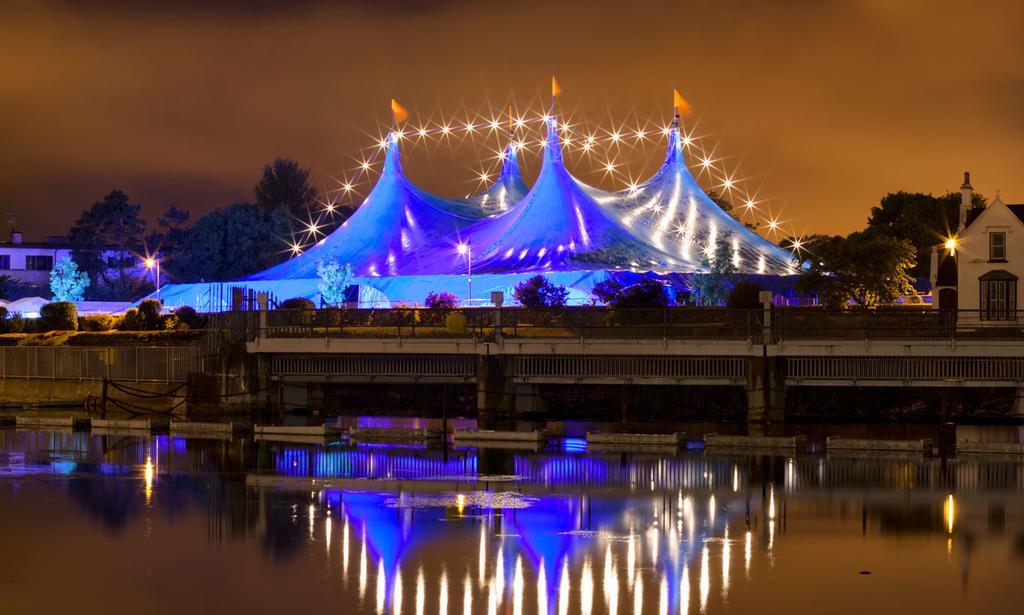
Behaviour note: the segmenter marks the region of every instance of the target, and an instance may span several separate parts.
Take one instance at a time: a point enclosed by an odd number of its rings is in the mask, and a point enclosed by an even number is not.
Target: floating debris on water
[[[461,494],[453,493],[437,495],[409,495],[398,498],[390,498],[384,502],[386,506],[392,508],[461,508],[476,507],[498,509],[522,509],[530,507],[537,502],[537,498],[525,497],[521,494],[513,492],[498,492],[478,491]]]

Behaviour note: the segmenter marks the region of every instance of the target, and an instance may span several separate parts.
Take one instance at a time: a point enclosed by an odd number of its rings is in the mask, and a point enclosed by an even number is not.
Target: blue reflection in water
[[[477,474],[477,458],[475,453],[450,453],[448,460],[436,451],[399,453],[399,449],[389,448],[366,450],[359,448],[286,448],[276,453],[274,466],[277,473],[296,477],[382,479],[395,477],[418,478],[460,477]]]
[[[587,450],[587,440],[584,438],[571,437],[561,438],[560,447],[563,452],[572,453],[585,453]]]

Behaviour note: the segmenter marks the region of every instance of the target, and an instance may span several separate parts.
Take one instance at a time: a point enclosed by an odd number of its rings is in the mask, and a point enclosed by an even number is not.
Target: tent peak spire
[[[517,145],[515,140],[511,140],[505,147],[502,154],[502,160],[499,178],[516,177],[520,175],[518,163]]]
[[[402,175],[402,170],[400,156],[399,143],[400,139],[397,129],[389,132],[385,140],[382,144],[385,150],[385,155],[384,166],[381,175],[382,177],[391,174]]]
[[[562,164],[562,159],[561,142],[559,138],[559,126],[557,114],[551,113],[545,117],[546,125],[546,133],[544,155],[544,165],[553,164]]]

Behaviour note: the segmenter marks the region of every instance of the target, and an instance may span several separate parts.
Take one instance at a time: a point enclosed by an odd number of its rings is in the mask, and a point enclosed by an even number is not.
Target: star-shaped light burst
[[[408,126],[403,130],[383,127],[383,132],[373,136],[372,155],[357,162],[359,170],[339,184],[321,204],[318,221],[308,223],[302,234],[313,238],[326,232],[327,216],[333,216],[340,204],[340,198],[358,193],[361,183],[373,170],[378,157],[390,144],[389,133],[397,139],[415,135],[415,144],[433,139],[447,139],[457,132],[467,137],[477,135],[505,135],[500,129],[505,125],[502,114],[491,111],[463,118],[455,117],[432,125]],[[664,138],[671,137],[674,128],[663,123],[640,122],[634,125],[620,124],[606,129],[586,130],[577,122],[575,126],[562,114],[557,127],[561,143],[567,154],[576,153],[595,158],[604,178],[624,183],[630,197],[637,197],[641,187],[634,178],[624,173],[624,164],[612,158],[607,148],[615,147],[616,151],[645,147],[660,134]],[[762,208],[756,194],[747,192],[742,185],[746,180],[737,179],[735,172],[723,169],[714,149],[702,146],[703,138],[696,134],[695,124],[688,122],[680,134],[682,147],[686,147],[696,165],[692,169],[696,175],[716,183],[716,187],[740,205],[737,215],[760,224],[774,237],[783,230],[778,217]],[[527,130],[535,126],[542,132],[534,142],[529,134],[517,135],[511,145],[513,151],[543,152],[548,143],[543,135],[552,116],[545,113],[512,114],[510,109],[507,124],[509,130]],[[495,171],[484,169],[476,175],[479,182],[486,183],[495,178]],[[300,254],[305,247],[293,239],[286,242],[288,252]],[[793,251],[806,250],[806,242],[796,239],[790,243]],[[507,143],[503,143],[496,151],[495,158],[504,159]],[[677,235],[682,232],[679,226],[672,229]],[[537,149],[527,148],[535,142]]]

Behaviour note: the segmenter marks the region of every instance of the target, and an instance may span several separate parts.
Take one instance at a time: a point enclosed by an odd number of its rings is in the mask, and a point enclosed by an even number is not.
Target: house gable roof
[[[1019,223],[1024,224],[1024,204],[1005,204],[998,195],[988,207],[982,208],[974,208],[969,210],[964,231],[971,229],[979,219],[983,218],[989,212],[997,207],[1004,207],[1012,213],[1017,219]]]

